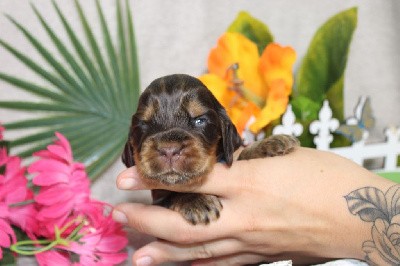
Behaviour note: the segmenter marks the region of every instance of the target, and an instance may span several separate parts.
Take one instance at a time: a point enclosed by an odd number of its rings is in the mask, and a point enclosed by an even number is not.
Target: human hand
[[[349,212],[344,196],[355,189],[366,186],[373,186],[384,190],[394,184],[381,178],[348,160],[330,153],[300,147],[294,152],[285,156],[244,161],[237,161],[229,168],[222,164],[217,164],[204,183],[196,188],[190,188],[190,192],[195,192],[216,195],[220,197],[223,207],[220,218],[208,225],[191,225],[177,212],[157,206],[134,203],[124,203],[117,206],[113,214],[114,219],[123,222],[139,231],[153,236],[159,239],[137,250],[132,258],[136,265],[154,265],[169,261],[192,261],[197,265],[238,265],[287,259],[291,259],[297,264],[307,264],[319,262],[332,258],[363,258],[362,243],[369,238],[371,227]],[[186,187],[146,186],[136,171],[135,166],[122,172],[117,179],[117,184],[120,189],[167,189],[188,192]]]

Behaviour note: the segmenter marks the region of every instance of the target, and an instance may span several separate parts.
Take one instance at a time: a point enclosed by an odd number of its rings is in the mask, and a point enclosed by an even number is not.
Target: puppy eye
[[[200,127],[205,125],[207,122],[207,118],[206,118],[202,116],[200,117],[198,117],[194,119],[194,124],[196,127]]]
[[[148,122],[143,120],[140,120],[138,123],[138,124],[143,130],[148,128]]]

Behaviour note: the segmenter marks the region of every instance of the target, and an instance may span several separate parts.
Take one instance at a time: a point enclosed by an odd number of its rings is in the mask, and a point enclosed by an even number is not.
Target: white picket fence
[[[332,132],[336,131],[341,126],[337,119],[332,117],[332,112],[328,101],[324,101],[323,105],[319,113],[319,120],[313,121],[310,125],[309,130],[311,134],[315,135],[314,140],[317,149],[330,151],[350,159],[359,164],[365,166],[365,162],[371,160],[378,161],[378,166],[374,166],[374,171],[396,172],[400,170],[400,166],[397,165],[397,160],[400,155],[400,127],[393,127],[389,128],[384,131],[386,138],[385,142],[377,143],[368,143],[368,139],[369,133],[367,129],[362,129],[363,131],[361,139],[350,146],[344,147],[331,148],[330,145],[333,140]],[[282,124],[277,126],[273,130],[273,134],[290,134],[296,136],[300,136],[303,131],[303,126],[295,121],[295,117],[290,104],[282,118]],[[363,106],[356,106],[355,117],[361,115],[356,113]]]

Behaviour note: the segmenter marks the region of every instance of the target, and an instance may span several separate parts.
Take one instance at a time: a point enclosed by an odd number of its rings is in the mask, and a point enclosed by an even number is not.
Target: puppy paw
[[[177,193],[174,197],[170,199],[170,204],[169,208],[173,210],[177,211],[189,222],[194,225],[199,224],[207,224],[218,219],[221,211],[223,207],[218,197],[211,195],[198,194],[190,193]]]
[[[239,156],[238,160],[246,160],[251,159],[268,157],[281,156],[292,152],[294,149],[300,145],[298,139],[292,136],[288,135],[274,135],[255,143],[248,147],[243,150]]]

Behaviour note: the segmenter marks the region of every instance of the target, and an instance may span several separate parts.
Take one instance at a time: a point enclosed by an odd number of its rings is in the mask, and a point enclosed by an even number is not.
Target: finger
[[[211,239],[220,238],[227,234],[228,227],[224,226],[221,230],[221,224],[224,223],[221,218],[207,225],[192,225],[181,216],[178,212],[158,206],[150,205],[146,205],[138,203],[124,203],[115,207],[113,211],[113,219],[134,228],[138,231],[152,236],[181,244],[190,244],[207,241]]]
[[[133,190],[150,189],[143,183],[141,178],[138,172],[137,173],[137,169],[135,166],[126,169],[121,172],[117,177],[116,182],[117,187],[122,190]]]
[[[246,253],[242,253],[238,254],[231,255],[225,256],[214,258],[198,260],[192,262],[192,266],[215,266],[222,265],[220,266],[231,265],[233,266],[238,265],[257,264],[264,261],[265,260],[265,256],[260,255],[256,254]]]
[[[201,185],[197,185],[196,187],[184,185],[165,186],[165,184],[152,182],[146,182],[139,174],[136,167],[129,168],[120,173],[117,178],[117,186],[119,189],[130,190],[155,189],[162,189],[180,192],[192,192],[210,194],[224,197],[231,195],[233,190],[240,188],[243,181],[243,169],[252,169],[252,165],[254,164],[253,160],[249,161],[236,161],[230,168],[224,164],[220,163],[215,164],[214,168],[210,174],[206,177],[204,177],[204,181]],[[246,178],[251,178],[251,173],[245,170]]]
[[[156,265],[168,262],[191,261],[201,259],[210,259],[235,253],[240,251],[241,244],[237,240],[231,239],[221,239],[215,241],[192,245],[181,245],[161,240],[153,242],[136,251],[132,258],[135,265],[140,265],[143,261],[151,262],[150,265]]]

